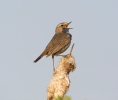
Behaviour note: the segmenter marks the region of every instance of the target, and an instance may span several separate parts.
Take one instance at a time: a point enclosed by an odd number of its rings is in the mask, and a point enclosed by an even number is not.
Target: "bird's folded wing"
[[[55,34],[54,36],[46,48],[47,50],[48,48],[48,52],[47,56],[49,56],[57,52],[65,46],[69,44],[71,41],[71,34],[65,33],[58,33],[60,34]]]

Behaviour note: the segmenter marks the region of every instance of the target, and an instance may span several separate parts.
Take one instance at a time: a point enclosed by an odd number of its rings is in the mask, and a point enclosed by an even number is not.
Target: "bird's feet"
[[[55,73],[55,67],[53,65],[53,76]]]

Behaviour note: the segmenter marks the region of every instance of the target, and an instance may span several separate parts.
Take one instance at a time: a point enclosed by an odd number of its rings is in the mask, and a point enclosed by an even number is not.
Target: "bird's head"
[[[68,22],[61,22],[63,23],[59,23],[56,28],[55,31],[55,33],[60,33],[61,32],[68,33],[70,31],[68,30],[73,28],[68,28],[68,27],[71,22],[67,23]]]

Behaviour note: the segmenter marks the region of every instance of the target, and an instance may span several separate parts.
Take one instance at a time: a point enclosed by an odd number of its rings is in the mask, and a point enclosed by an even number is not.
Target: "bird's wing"
[[[49,56],[57,52],[65,46],[69,44],[71,41],[71,34],[65,33],[57,33],[59,34],[55,34],[51,41],[49,43],[46,48],[47,50],[45,51],[49,51],[48,52],[47,56]]]

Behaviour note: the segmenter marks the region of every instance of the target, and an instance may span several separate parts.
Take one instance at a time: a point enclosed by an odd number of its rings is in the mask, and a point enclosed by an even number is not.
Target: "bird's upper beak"
[[[72,28],[68,28],[69,25],[72,21],[68,23],[67,24],[67,28],[70,29],[74,29]]]

